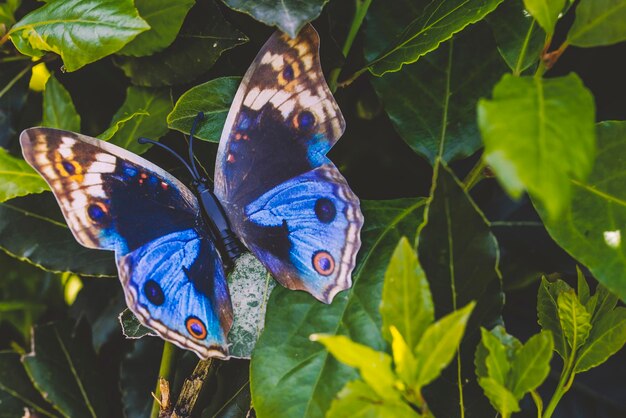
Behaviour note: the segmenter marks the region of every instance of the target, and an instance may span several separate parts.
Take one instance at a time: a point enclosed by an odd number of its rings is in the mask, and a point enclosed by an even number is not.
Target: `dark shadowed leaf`
[[[135,0],[134,2],[140,15],[150,26],[149,30],[141,33],[134,39],[120,50],[118,53],[123,55],[140,56],[150,55],[165,48],[171,44],[174,40],[179,31],[188,12],[194,4],[196,0]]]
[[[568,207],[571,197],[570,177],[582,181],[591,170],[595,156],[595,138],[594,123],[595,113],[594,98],[577,75],[572,73],[564,77],[545,79],[537,77],[516,77],[506,74],[494,88],[492,100],[481,99],[478,104],[478,121],[485,146],[485,160],[494,171],[500,183],[511,196],[518,198],[525,189],[545,206],[549,216],[555,219]]]
[[[177,101],[172,111],[167,117],[168,127],[189,134],[193,122],[198,112],[204,112],[204,119],[200,123],[194,137],[213,142],[218,142],[231,104],[241,79],[240,77],[222,77],[207,82],[194,87],[184,93]]]
[[[17,137],[17,122],[23,115],[22,110],[27,101],[29,90],[29,82],[28,77],[31,72],[26,67],[26,73],[7,91],[0,97],[0,147],[8,147]],[[21,72],[25,70],[26,65],[24,62],[2,63],[2,71],[0,71],[0,88],[6,88],[8,83]]]
[[[214,418],[246,418],[249,416],[251,408],[251,396],[249,383],[246,383],[232,396],[214,416]]]
[[[371,73],[377,76],[381,76],[388,72],[398,71],[405,64],[416,62],[420,57],[437,48],[439,44],[451,38],[453,34],[462,30],[468,25],[479,21],[496,8],[502,0],[436,0],[428,5],[422,14],[410,23],[404,29],[381,54],[367,65]]]
[[[410,353],[414,350],[424,331],[434,319],[434,310],[432,298],[424,272],[420,266],[414,248],[404,236],[398,244],[393,254],[385,275],[382,300],[380,309],[383,323],[382,332],[387,341],[392,341],[390,329],[394,325],[407,343]]]
[[[421,416],[416,412],[406,403],[400,400],[393,400],[383,399],[376,394],[364,381],[356,380],[348,383],[337,395],[326,415],[326,418],[363,417],[390,418],[395,418],[399,417],[408,418],[418,418]]]
[[[519,75],[526,69],[538,61],[540,54],[545,42],[545,33],[532,17],[524,10],[523,0],[509,0],[501,3],[495,11],[486,18],[493,31],[499,51],[503,58],[514,74]]]
[[[108,416],[108,406],[105,393],[102,389],[101,375],[91,343],[91,333],[87,322],[83,320],[76,323],[67,321],[34,327],[32,352],[22,357],[22,361],[27,372],[37,388],[51,404],[63,414],[70,417],[93,417]]]
[[[81,127],[81,119],[77,112],[69,92],[65,88],[54,76],[51,76],[46,83],[43,95],[43,107],[42,126],[72,131],[79,132]]]
[[[411,148],[434,164],[436,157],[440,156],[447,161],[469,156],[482,146],[476,119],[476,103],[479,98],[488,94],[491,88],[506,70],[505,66],[495,48],[491,33],[486,26],[478,25],[463,32],[414,64],[403,67],[401,71],[372,79],[372,84],[381,98],[386,111],[398,132]]]
[[[466,329],[466,333],[461,348],[462,379],[468,381],[463,390],[481,392],[476,384],[473,366],[474,350],[479,338],[479,325],[491,327],[499,316],[503,301],[498,264],[498,245],[483,215],[448,168],[438,162],[435,171],[432,190],[425,221],[419,233],[418,256],[429,281],[435,307],[435,316],[439,318],[473,301],[477,303]],[[458,388],[452,383],[457,381],[457,366],[453,363],[444,373],[448,378],[439,380],[427,388],[426,397],[435,415],[452,417],[459,415]],[[477,394],[473,401],[480,401]],[[476,408],[482,409],[477,403]]]
[[[67,226],[56,201],[50,192],[13,199],[0,204],[0,248],[19,258],[27,260],[31,263],[52,271],[61,272],[70,271],[78,274],[93,275],[116,275],[112,252],[88,249],[78,244]]]
[[[156,140],[165,134],[168,130],[166,119],[167,115],[172,110],[173,105],[169,90],[165,89],[151,89],[131,86],[127,90],[125,101],[113,117],[111,124],[114,128],[111,135],[105,132],[110,137],[109,142],[113,143],[135,153],[143,153],[149,148],[149,144],[139,144],[136,140],[140,137],[145,137]],[[121,120],[124,123],[118,124]]]
[[[12,26],[15,22],[15,12],[19,7],[21,3],[21,0],[8,0],[0,4],[0,24],[4,25],[8,28]]]
[[[247,38],[225,20],[216,4],[212,0],[204,2],[198,2],[189,13],[185,22],[176,39],[169,47],[162,51],[147,57],[119,57],[118,64],[135,85],[150,86],[156,87],[182,84],[190,81],[209,70],[215,63],[222,53],[236,46],[247,42]]]
[[[609,45],[626,40],[626,0],[581,0],[575,9],[576,17],[567,37],[568,42],[575,46],[586,47]]]
[[[361,234],[363,242],[358,258],[357,267],[352,276],[353,284],[351,290],[339,293],[331,305],[320,303],[304,292],[294,292],[278,286],[273,292],[268,305],[265,328],[254,352],[251,367],[251,387],[254,405],[258,415],[262,417],[323,417],[336,393],[349,381],[359,376],[354,370],[339,363],[319,344],[309,341],[309,335],[315,332],[349,336],[358,342],[382,351],[385,344],[380,332],[381,322],[379,311],[384,273],[394,248],[402,236],[413,238],[417,227],[422,220],[423,199],[405,199],[392,201],[366,201],[361,203],[366,221]]]
[[[138,339],[147,336],[157,336],[156,332],[140,323],[140,322],[130,309],[125,309],[118,315],[119,322],[122,328],[122,332],[126,338],[134,339]]]
[[[558,297],[561,293],[566,292],[571,289],[568,284],[561,280],[552,282],[543,277],[538,291],[537,302],[537,307],[538,321],[542,328],[551,332],[553,336],[555,351],[565,360],[570,351],[562,329],[558,314]]]
[[[2,351],[0,354],[0,418],[10,418],[19,417],[24,414],[24,408],[28,408],[30,411],[35,412],[40,416],[51,417],[57,416],[57,414],[52,412],[50,407],[35,388],[26,373],[20,359],[20,355],[16,353],[8,351]]]
[[[145,338],[140,340],[135,341],[133,349],[124,358],[121,363],[120,370],[120,385],[124,414],[126,418],[144,418],[149,416],[153,401],[151,393],[155,390],[163,344],[163,340],[152,338]]]
[[[18,158],[11,155],[3,148],[0,148],[0,203],[19,196],[23,196],[34,193],[41,193],[49,188],[41,176],[26,163],[22,158]]]
[[[592,172],[586,180],[571,180],[572,191],[572,204],[560,218],[551,220],[548,211],[536,201],[534,203],[552,238],[572,256],[589,268],[595,278],[619,296],[622,300],[626,300],[626,224],[626,173],[623,169],[626,165],[626,122],[604,122],[596,125],[598,141],[598,155]],[[572,147],[571,137],[567,137],[567,146]],[[574,120],[569,115],[568,120]]]
[[[11,40],[22,54],[40,58],[47,50],[58,54],[62,57],[66,71],[74,71],[89,63],[96,61],[117,51],[143,31],[149,29],[149,25],[139,17],[132,0],[69,0],[50,2],[28,14],[13,26],[10,32]]]
[[[306,23],[311,21],[318,17],[328,0],[309,0],[305,1],[297,0],[259,0],[252,2],[245,0],[223,0],[226,5],[234,10],[248,14],[258,21],[270,26],[275,26],[293,38]]]

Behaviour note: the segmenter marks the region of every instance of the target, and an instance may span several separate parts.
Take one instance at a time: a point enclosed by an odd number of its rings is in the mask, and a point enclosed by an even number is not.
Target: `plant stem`
[[[173,412],[170,418],[182,418],[189,417],[193,411],[194,407],[204,383],[212,376],[215,371],[214,365],[216,361],[210,357],[208,360],[200,360],[197,364],[191,376],[185,380]]]
[[[474,186],[484,178],[484,169],[488,166],[482,157],[481,157],[479,161],[473,167],[466,177],[464,181],[464,190],[467,191],[471,190]]]
[[[347,36],[344,42],[342,50],[343,56],[347,57],[351,49],[353,43],[365,17],[372,0],[355,0],[355,13]],[[333,94],[336,90],[338,85],[337,82],[342,68],[339,67],[332,70],[329,77],[329,86]]]
[[[150,416],[152,418],[158,418],[161,407],[161,404],[157,401],[161,399],[161,393],[159,379],[162,378],[168,381],[170,380],[174,367],[174,362],[176,350],[175,344],[165,341],[164,343],[161,362],[155,392],[155,399],[154,399]]]
[[[532,398],[535,403],[537,410],[537,418],[542,418],[543,408],[543,402],[540,396],[537,391],[534,390],[530,392]]]
[[[0,63],[4,63],[11,62],[26,60],[31,60],[31,57],[23,55],[18,55],[16,56],[7,56],[9,57],[0,58]]]
[[[576,350],[574,349],[570,354],[565,365],[557,386],[554,393],[543,414],[543,418],[551,418],[558,403],[571,386],[575,375],[573,371],[573,366]]]

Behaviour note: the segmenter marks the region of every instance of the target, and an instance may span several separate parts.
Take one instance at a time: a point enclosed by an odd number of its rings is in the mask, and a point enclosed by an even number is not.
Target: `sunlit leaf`
[[[401,401],[394,401],[380,398],[364,381],[356,380],[348,383],[337,395],[326,415],[326,418],[362,417],[391,418],[396,418],[400,417],[409,418],[418,418],[422,416],[417,413],[407,404]]]
[[[511,413],[520,411],[519,405],[514,395],[501,384],[492,378],[479,378],[479,383],[488,398],[495,409],[500,412],[504,416],[510,416]]]
[[[533,336],[521,347],[516,352],[511,366],[511,375],[509,384],[515,397],[519,400],[527,393],[537,388],[546,378],[550,370],[550,361],[552,357],[554,344],[552,334],[547,331],[543,331]]]
[[[12,156],[5,149],[0,147],[0,203],[16,197],[35,193],[39,193],[48,190],[48,186],[40,175],[27,164],[23,159]]]
[[[599,319],[593,326],[586,344],[579,351],[574,369],[577,374],[598,366],[603,363],[611,356],[621,349],[626,342],[626,309],[622,307],[617,307],[616,309],[608,313]]]
[[[614,44],[626,40],[626,0],[581,0],[575,9],[576,17],[572,26],[567,35],[567,41],[573,45],[583,47],[590,47],[608,45]]]
[[[571,349],[575,350],[584,344],[588,337],[591,329],[591,315],[587,312],[585,308],[578,300],[573,290],[560,293],[557,300],[559,318],[563,332]]]
[[[565,5],[566,0],[524,0],[524,6],[536,20],[550,37],[554,32],[554,28],[558,18]]]

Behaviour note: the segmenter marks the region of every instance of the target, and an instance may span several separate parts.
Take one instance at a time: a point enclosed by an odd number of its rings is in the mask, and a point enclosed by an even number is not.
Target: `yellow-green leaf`
[[[526,8],[546,32],[550,36],[554,33],[554,29],[560,13],[565,5],[565,0],[524,0],[524,4]]]
[[[506,417],[510,416],[512,412],[516,412],[520,411],[519,405],[514,395],[502,385],[492,378],[479,378],[478,381],[492,405],[502,416]]]
[[[626,40],[626,0],[581,0],[576,9],[576,17],[572,26],[568,33],[567,40],[572,45],[583,47],[590,47],[608,45],[614,44]]]
[[[40,193],[49,188],[41,176],[32,169],[23,159],[15,157],[9,154],[4,148],[0,147],[0,203],[15,197],[22,196],[33,193]]]
[[[574,350],[583,345],[588,338],[591,328],[591,316],[577,298],[574,290],[560,293],[557,300],[559,318],[562,329],[570,348]]]

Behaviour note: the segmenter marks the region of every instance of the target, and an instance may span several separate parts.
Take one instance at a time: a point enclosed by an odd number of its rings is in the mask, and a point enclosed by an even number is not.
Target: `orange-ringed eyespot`
[[[63,161],[62,164],[63,168],[69,176],[70,175],[74,175],[76,171],[76,167],[75,167],[74,163],[73,163],[69,161]]]
[[[319,221],[327,224],[331,222],[335,219],[336,213],[336,209],[334,203],[330,199],[326,198],[319,198],[315,204],[315,213]]]
[[[147,298],[149,302],[157,306],[163,305],[165,297],[162,289],[158,283],[153,280],[148,280],[144,285],[143,289],[144,293]]]
[[[206,338],[207,334],[206,328],[202,321],[198,318],[194,316],[191,316],[186,319],[186,326],[187,330],[194,338],[202,340],[202,339]]]
[[[333,273],[335,266],[335,262],[331,254],[326,251],[321,250],[314,253],[312,259],[312,263],[315,271],[321,275],[326,276],[330,275]]]

